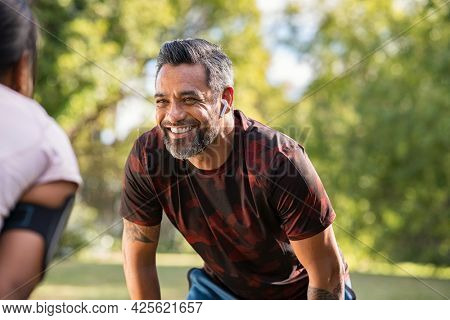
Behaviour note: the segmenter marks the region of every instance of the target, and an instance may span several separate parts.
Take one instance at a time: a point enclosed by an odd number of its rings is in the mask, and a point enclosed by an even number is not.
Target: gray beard
[[[219,134],[219,130],[218,126],[214,126],[207,129],[205,133],[199,129],[193,141],[186,142],[180,143],[175,142],[169,138],[167,133],[164,130],[164,143],[167,149],[174,158],[181,159],[186,159],[196,155],[200,153],[205,150],[207,146],[213,143]]]

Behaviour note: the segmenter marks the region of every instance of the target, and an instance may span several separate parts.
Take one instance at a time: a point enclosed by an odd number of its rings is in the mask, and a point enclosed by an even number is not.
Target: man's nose
[[[186,118],[186,113],[183,107],[179,102],[175,101],[173,101],[170,105],[167,114],[166,119],[173,123],[183,120]]]

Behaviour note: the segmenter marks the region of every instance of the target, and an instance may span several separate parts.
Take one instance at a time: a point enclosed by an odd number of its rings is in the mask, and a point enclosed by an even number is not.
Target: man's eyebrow
[[[179,93],[180,98],[181,97],[188,96],[193,96],[201,98],[203,98],[203,94],[199,91],[191,90],[186,90],[188,91],[183,91]],[[164,93],[158,92],[156,94],[155,92],[154,98],[159,98],[167,96]]]
[[[178,94],[182,97],[183,96],[194,96],[202,98],[203,96],[200,92],[193,90],[189,90],[187,91],[183,91]]]

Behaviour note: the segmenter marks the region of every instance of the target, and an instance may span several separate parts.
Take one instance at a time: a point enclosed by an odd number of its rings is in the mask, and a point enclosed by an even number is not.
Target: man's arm
[[[158,243],[160,230],[160,225],[154,226],[142,226],[131,222],[123,218],[124,227],[123,231],[122,246],[124,261],[124,270],[127,286],[131,298],[137,300],[152,300],[161,299],[159,283],[156,266],[156,251]]]
[[[295,253],[298,259],[307,270],[309,278],[309,284],[307,296],[309,300],[319,300],[340,299],[344,299],[344,267],[331,224],[327,229],[320,233],[307,239],[295,241],[291,241]]]

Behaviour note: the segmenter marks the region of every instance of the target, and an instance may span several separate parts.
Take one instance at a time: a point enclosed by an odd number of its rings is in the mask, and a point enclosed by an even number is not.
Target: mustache
[[[167,120],[163,120],[161,123],[162,128],[163,127],[168,126],[195,126],[199,124],[198,121],[197,121],[193,119],[185,119],[187,120],[182,120],[175,122],[171,122]]]

